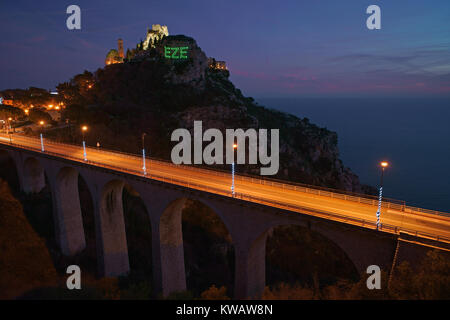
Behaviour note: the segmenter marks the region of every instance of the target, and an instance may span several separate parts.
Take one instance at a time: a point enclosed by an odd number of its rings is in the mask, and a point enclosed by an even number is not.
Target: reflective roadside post
[[[232,171],[232,180],[231,187],[232,197],[236,196],[235,195],[235,165],[234,158],[235,158],[234,154],[234,150],[238,149],[237,148],[237,144],[233,144],[233,160],[231,169]]]
[[[43,127],[45,123],[45,122],[41,120],[40,122],[39,120],[40,134],[41,150],[43,152],[45,152],[43,139],[43,135],[42,133]]]
[[[389,165],[390,164],[386,161],[382,161],[380,164],[382,170],[381,173],[381,177],[379,193],[378,209],[376,214],[377,218],[376,227],[378,231],[381,225],[380,218],[381,211],[382,197],[383,181],[384,171]]]
[[[83,127],[82,125],[81,131],[82,129],[83,142],[82,140],[83,149],[83,153],[84,161],[87,161],[86,147],[85,140],[85,132],[87,131],[88,127],[84,125]]]
[[[143,172],[145,176],[147,173],[146,165],[145,150],[145,137],[146,133],[143,133],[142,136],[142,149],[143,165]]]

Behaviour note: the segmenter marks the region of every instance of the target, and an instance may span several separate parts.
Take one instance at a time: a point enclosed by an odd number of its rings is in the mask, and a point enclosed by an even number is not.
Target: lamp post
[[[377,218],[376,227],[378,231],[380,226],[381,226],[380,217],[381,212],[382,196],[383,181],[384,171],[389,165],[390,164],[386,161],[382,161],[380,164],[382,170],[381,174],[381,178],[380,185],[379,194],[378,209],[376,214]]]
[[[11,129],[11,125],[12,117],[10,117],[9,116],[8,121],[7,129],[10,141],[11,144],[12,142]]]
[[[83,153],[84,161],[87,161],[86,147],[85,140],[85,132],[87,131],[88,127],[84,125],[83,127],[82,125],[81,131],[82,129],[83,142],[82,140],[83,149]]]
[[[40,134],[41,150],[43,152],[45,151],[44,147],[43,136],[42,132],[44,124],[45,124],[45,122],[41,120],[40,122],[39,120]]]
[[[145,150],[145,139],[146,133],[143,133],[142,136],[142,149],[143,165],[143,172],[145,176],[147,173],[146,165]]]
[[[234,158],[235,158],[234,154],[234,150],[238,149],[237,148],[237,144],[233,144],[233,160],[231,170],[232,168],[232,182],[231,187],[232,197],[236,196],[235,195],[235,165]]]

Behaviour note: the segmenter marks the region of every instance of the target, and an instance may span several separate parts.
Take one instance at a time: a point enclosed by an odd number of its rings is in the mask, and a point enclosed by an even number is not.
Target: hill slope
[[[0,299],[12,299],[30,290],[38,288],[56,286],[58,278],[54,265],[44,240],[33,229],[25,216],[22,206],[18,200],[13,197],[6,181],[0,180],[0,275]]]

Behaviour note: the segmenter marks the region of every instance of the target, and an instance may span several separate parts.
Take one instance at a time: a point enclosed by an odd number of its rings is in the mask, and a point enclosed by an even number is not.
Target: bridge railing
[[[268,178],[255,177],[248,175],[239,174],[235,176],[235,181],[244,181],[269,186],[277,187],[283,189],[296,191],[319,196],[322,196],[374,206],[378,206],[378,198],[374,196],[349,192],[340,190],[315,186],[292,182],[287,183],[280,180]],[[401,200],[392,199],[384,197],[381,206],[384,208],[407,212],[408,213],[416,213],[427,214],[445,217],[450,217],[450,213],[443,212],[415,207],[406,205],[405,201]],[[230,177],[230,172],[216,169],[208,169],[201,167],[174,164],[170,161],[150,157],[146,157],[150,169],[152,164],[156,164],[184,169],[222,177]],[[120,154],[126,157],[139,161],[143,158],[139,155],[118,151],[92,147],[87,147],[87,150],[94,150],[97,152],[114,155],[115,154]],[[71,145],[81,149],[77,144],[59,142],[47,139],[45,144],[64,145]],[[36,141],[37,139],[23,135],[19,135],[24,139]],[[136,171],[140,175],[142,172]]]
[[[345,223],[359,226],[371,229],[376,229],[376,222],[340,214],[322,211],[307,207],[254,196],[246,193],[237,193],[233,196],[231,192],[223,189],[185,181],[175,177],[169,174],[164,176],[156,174],[150,174],[144,175],[142,171],[98,162],[90,160],[85,161],[77,157],[66,154],[62,154],[50,151],[42,152],[40,149],[13,143],[9,143],[8,145],[16,146],[20,148],[59,157],[64,158],[78,162],[114,170],[164,182],[175,184],[186,187],[229,197],[279,208],[302,213],[307,212],[311,212],[316,215]],[[442,236],[409,229],[394,225],[382,224],[380,230],[391,233],[398,234],[405,232],[416,236],[450,243],[450,239]]]
[[[259,176],[257,177],[244,173],[235,174],[235,181],[248,181],[254,183],[279,187],[286,189],[296,190],[300,191],[306,189],[305,193],[318,194],[317,190],[321,191],[321,195],[325,196],[331,194],[346,195],[349,197],[341,199],[351,200],[357,198],[362,198],[374,200],[374,202],[365,202],[368,203],[374,203],[378,204],[378,196],[371,195],[336,189],[290,181],[285,181],[273,178]],[[150,163],[154,163],[176,167],[181,167],[184,169],[200,172],[204,172],[211,175],[226,177],[230,177],[230,172],[219,168],[205,168],[204,166],[192,165],[181,165],[175,164],[168,160],[146,156],[146,158]],[[142,159],[142,155],[138,154],[109,149],[86,146],[86,150],[94,150],[97,152],[109,154],[118,154],[138,160]],[[44,144],[70,145],[80,149],[82,147],[78,144],[67,142],[59,142],[55,140],[46,139]],[[390,202],[396,204],[400,204],[405,205],[405,201],[384,197],[383,201],[387,203]],[[27,140],[35,141],[38,139],[21,134],[16,134]],[[298,188],[293,188],[294,185]],[[334,197],[339,199],[339,196]]]
[[[255,177],[243,174],[235,174],[235,181],[242,181],[281,188],[305,193],[312,194],[361,203],[377,206],[378,204],[378,198],[374,196],[349,192],[341,190],[309,185],[293,182],[289,182],[289,183],[274,179],[268,178]],[[223,177],[230,177],[230,172],[218,169],[208,169],[201,167],[174,164],[170,161],[150,157],[146,157],[150,168],[152,164],[157,164],[180,168],[193,171],[202,172],[209,175],[213,175]],[[383,198],[382,207],[398,210],[403,210],[405,207],[405,201],[388,198]],[[143,159],[140,155],[88,147],[90,149],[110,154],[118,153],[125,156],[138,160]]]
[[[446,217],[450,217],[450,214],[445,212],[441,212],[439,211],[421,208],[417,207],[409,206],[405,206],[404,211],[408,213],[418,213],[416,212],[422,213],[434,215],[437,215]]]
[[[340,214],[320,211],[313,209],[293,204],[289,204],[273,200],[268,201],[268,200],[253,196],[239,193],[237,193],[236,198],[253,202],[257,202],[271,206],[275,206],[283,209],[287,209],[291,211],[306,212],[304,211],[314,212],[315,215],[323,216],[331,219],[337,221],[376,230],[377,226],[375,221],[372,221]],[[420,237],[438,241],[442,241],[450,243],[450,238],[442,236],[424,232],[393,225],[381,223],[379,230],[395,234],[400,234],[401,232],[411,234]]]

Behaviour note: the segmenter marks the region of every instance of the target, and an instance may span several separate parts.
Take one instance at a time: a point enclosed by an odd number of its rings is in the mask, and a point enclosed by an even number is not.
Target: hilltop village
[[[156,58],[152,54],[155,50],[167,59],[176,60],[185,60],[190,58],[189,51],[192,44],[191,38],[180,36],[169,36],[168,27],[164,25],[154,24],[151,29],[147,28],[145,40],[138,43],[135,48],[124,50],[124,45],[123,40],[119,38],[117,42],[117,49],[113,49],[109,50],[104,61],[106,66],[113,64],[137,61],[141,61],[146,59],[150,60]],[[212,69],[221,70],[227,70],[226,61],[218,61],[210,57],[208,60],[208,67]]]
[[[107,52],[105,59],[105,66],[122,63],[131,63],[146,60],[154,60],[158,55],[163,57],[169,61],[180,62],[186,61],[192,58],[192,51],[193,39],[189,37],[179,35],[173,36],[169,35],[168,27],[164,25],[153,24],[151,29],[147,28],[145,40],[141,41],[133,48],[124,51],[124,44],[123,40],[119,38],[117,42],[117,49],[112,49]],[[9,89],[0,92],[0,103],[4,108],[13,107],[20,108],[25,115],[29,115],[30,111],[36,107],[40,108],[50,114],[52,119],[56,121],[60,119],[60,113],[65,107],[62,97],[58,96],[58,90],[49,90],[31,87],[28,89]],[[225,61],[218,61],[211,57],[207,59],[208,68],[214,70],[228,70]],[[93,83],[87,80],[84,84],[87,89],[92,89]],[[13,114],[11,118],[16,119],[16,115]],[[11,113],[15,112],[12,108]]]

